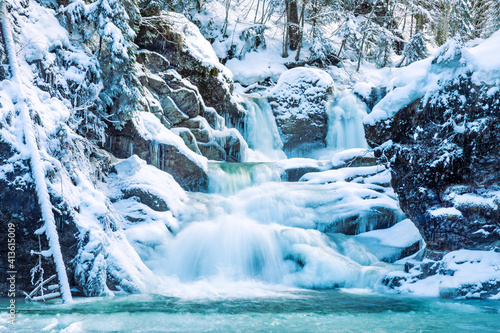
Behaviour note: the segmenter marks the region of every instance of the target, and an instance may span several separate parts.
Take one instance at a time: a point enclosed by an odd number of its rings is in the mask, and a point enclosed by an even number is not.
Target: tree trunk
[[[298,9],[297,0],[287,0],[289,8],[287,17],[289,34],[289,44],[290,50],[296,50],[299,44],[300,35],[299,28],[299,22]]]
[[[366,38],[368,33],[368,29],[375,11],[376,6],[379,2],[380,1],[376,0],[374,4],[367,20],[364,26],[364,31],[358,55],[358,60],[357,67],[356,71],[359,72],[360,67],[363,55],[363,50]]]
[[[288,28],[289,24],[288,20],[289,16],[289,11],[290,11],[289,7],[289,3],[287,0],[285,3],[285,22],[283,34],[283,48],[282,57],[284,58],[288,57],[289,34],[289,30]]]
[[[50,199],[45,176],[45,171],[37,143],[28,105],[28,98],[24,92],[22,79],[19,72],[19,67],[15,50],[11,27],[5,6],[5,1],[0,1],[0,22],[4,39],[6,53],[8,58],[11,74],[11,81],[18,89],[14,98],[17,98],[16,108],[23,125],[23,132],[27,149],[29,153],[31,172],[37,195],[42,217],[45,225],[36,232],[39,234],[43,232],[46,236],[48,241],[51,255],[54,261],[57,274],[61,290],[61,295],[64,303],[72,303],[72,298],[65,266],[60,246],[58,234],[52,209],[53,209]]]

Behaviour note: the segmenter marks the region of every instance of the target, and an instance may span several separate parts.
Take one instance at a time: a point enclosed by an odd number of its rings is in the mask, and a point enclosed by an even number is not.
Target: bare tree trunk
[[[285,14],[284,16],[285,22],[283,34],[283,48],[282,57],[284,58],[288,57],[289,32],[288,25],[289,24],[288,20],[289,16],[289,3],[287,0],[285,3]]]
[[[368,33],[368,29],[369,25],[371,22],[375,9],[379,1],[377,0],[373,5],[372,9],[366,22],[364,26],[364,31],[358,56],[358,60],[357,67],[356,71],[359,72],[360,67],[363,55],[363,50],[366,39]]]
[[[300,36],[299,27],[299,22],[298,9],[297,0],[287,0],[289,8],[287,21],[288,19],[289,39],[289,46],[292,51],[297,49],[299,42],[299,34]]]
[[[255,14],[254,19],[254,23],[258,22],[257,21],[257,17],[260,5],[260,0],[257,0],[257,5]]]
[[[225,7],[225,19],[222,31],[223,36],[226,36],[228,25],[228,21],[229,11],[231,3],[231,0],[226,0]]]
[[[341,46],[338,52],[337,57],[340,58],[341,54],[342,51],[345,45],[346,41],[345,38],[342,42]]]

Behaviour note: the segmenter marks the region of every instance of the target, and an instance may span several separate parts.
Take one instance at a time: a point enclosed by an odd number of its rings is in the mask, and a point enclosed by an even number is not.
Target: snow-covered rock
[[[220,63],[210,43],[203,37],[198,28],[183,15],[175,12],[162,12],[160,16],[145,17],[135,42],[142,48],[157,52],[165,56],[179,73],[197,87],[206,105],[214,108],[221,114],[236,121],[243,116],[231,96],[234,88],[232,74],[227,68]]]
[[[374,147],[380,145],[375,152],[383,160],[390,161],[393,185],[398,196],[403,210],[419,229],[427,243],[427,250],[441,252],[466,248],[473,250],[490,250],[500,246],[500,208],[497,194],[500,177],[500,89],[500,82],[497,73],[499,63],[493,54],[500,54],[500,33],[497,32],[477,46],[470,48],[462,47],[453,40],[442,47],[435,56],[398,70],[392,82],[394,88],[375,107],[372,113],[365,117],[366,124],[365,129],[368,141]],[[387,111],[386,116],[380,117],[380,112]]]
[[[206,191],[208,185],[207,168],[207,161],[205,157],[198,155],[188,148],[182,139],[164,126],[158,118],[153,113],[145,112],[138,112],[133,120],[125,124],[123,128],[119,130],[110,128],[105,147],[118,158],[127,158],[135,154],[142,159],[164,171],[171,173],[180,185],[189,190],[193,190]]]
[[[500,253],[493,251],[481,251],[459,250],[450,252],[438,261],[426,259],[420,262],[411,260],[406,263],[404,272],[396,271],[389,273],[384,279],[383,284],[400,293],[410,293],[415,295],[448,298],[481,298],[500,299],[500,293],[499,271],[500,267]]]
[[[313,149],[326,147],[326,137],[328,130],[327,102],[333,97],[333,80],[329,74],[319,69],[298,67],[285,72],[280,77],[277,84],[270,92],[268,98],[272,107],[283,142],[283,149],[288,156],[299,156]]]

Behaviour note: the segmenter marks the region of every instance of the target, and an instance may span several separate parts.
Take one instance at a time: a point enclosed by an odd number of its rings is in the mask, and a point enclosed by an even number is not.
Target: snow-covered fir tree
[[[454,0],[451,4],[450,24],[450,28],[449,32],[450,36],[454,36],[458,34],[464,39],[470,39],[474,34],[475,28],[474,24],[473,11],[473,3],[469,0]]]

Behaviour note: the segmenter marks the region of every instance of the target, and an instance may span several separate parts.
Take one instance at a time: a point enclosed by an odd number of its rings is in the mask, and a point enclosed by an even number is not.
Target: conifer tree
[[[470,0],[454,0],[451,5],[450,26],[450,36],[454,36],[457,34],[461,36],[465,40],[472,38],[475,29],[473,15],[473,6]]]

